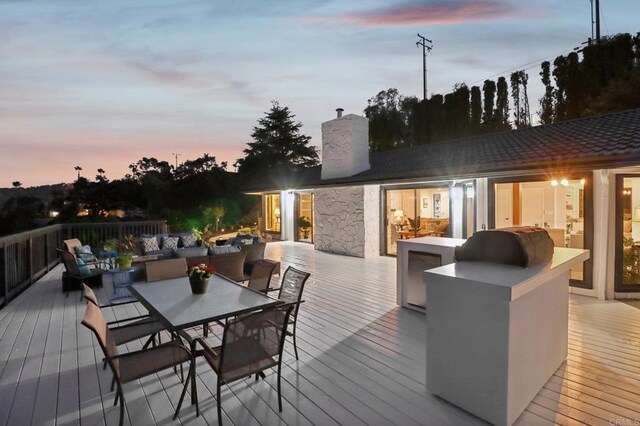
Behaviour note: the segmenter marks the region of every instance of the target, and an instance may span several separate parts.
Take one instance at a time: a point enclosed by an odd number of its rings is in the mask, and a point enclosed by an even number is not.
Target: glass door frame
[[[301,191],[303,192],[295,192],[294,195],[294,241],[309,244],[313,244],[314,240],[314,215],[313,217],[314,209],[313,207],[314,203],[314,195],[312,191],[307,192]],[[299,205],[300,195],[307,195],[307,194],[311,196],[311,213],[310,217],[311,223],[311,230],[310,241],[301,240],[299,237],[298,219],[300,214],[299,209]]]
[[[615,178],[615,189],[616,193],[615,200],[615,252],[614,291],[622,293],[640,292],[640,283],[636,284],[623,284],[623,239],[624,229],[623,231],[624,219],[623,215],[624,209],[624,198],[623,191],[625,178],[640,178],[640,174],[630,174],[617,174]],[[632,207],[632,221],[633,219],[633,205]]]
[[[473,209],[472,216],[473,220],[472,227],[474,233],[476,229],[477,219],[477,211],[478,209],[477,202],[476,179],[471,180],[463,181],[457,183],[462,189],[462,238],[466,239],[472,235],[467,235],[468,224],[468,210],[466,201],[467,199],[467,194],[469,183],[472,187],[474,194]]]
[[[451,216],[452,208],[452,181],[443,181],[439,182],[434,182],[415,184],[389,185],[387,186],[381,185],[380,189],[381,193],[380,198],[380,231],[382,235],[380,239],[380,251],[384,256],[397,257],[397,254],[392,254],[388,253],[387,227],[389,226],[386,210],[387,204],[387,191],[400,190],[414,190],[414,211],[417,212],[420,210],[418,203],[417,191],[421,189],[446,188],[449,194],[449,224],[445,238],[451,238],[453,225]]]
[[[584,281],[570,279],[570,286],[587,289],[593,289],[593,244],[594,218],[593,185],[593,174],[589,171],[582,172],[547,174],[525,175],[495,178],[489,178],[487,187],[488,215],[487,221],[488,229],[495,229],[495,217],[496,211],[495,207],[496,197],[495,184],[502,183],[519,183],[545,181],[550,181],[561,176],[570,180],[585,180],[583,200],[584,216],[584,243],[583,248],[589,250],[591,254],[588,260],[584,262]]]

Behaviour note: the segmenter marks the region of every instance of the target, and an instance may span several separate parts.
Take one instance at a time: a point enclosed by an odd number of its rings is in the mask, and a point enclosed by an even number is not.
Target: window
[[[281,228],[281,213],[280,194],[266,194],[264,206],[265,206],[265,231],[270,232],[280,232]]]
[[[590,207],[586,202],[585,196],[588,179],[580,176],[569,178],[562,177],[554,178],[540,177],[526,179],[502,179],[493,181],[493,228],[501,228],[513,226],[535,226],[545,228],[554,242],[555,247],[581,248],[589,248],[593,245],[589,241],[592,237],[592,222],[588,220],[591,213]],[[571,280],[573,285],[591,288],[590,270],[591,260],[571,270]]]

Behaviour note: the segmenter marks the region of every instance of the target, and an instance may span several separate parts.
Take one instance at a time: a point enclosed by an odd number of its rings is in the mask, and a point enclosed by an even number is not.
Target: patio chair
[[[85,283],[90,287],[102,287],[102,276],[104,270],[97,268],[90,269],[88,267],[81,269],[75,258],[69,251],[57,249],[57,251],[65,267],[66,271],[63,275],[62,280],[62,289],[68,298],[69,291],[82,289],[81,284]]]
[[[161,343],[160,336],[160,332],[166,329],[159,321],[149,315],[139,315],[141,316],[130,317],[125,319],[112,321],[106,323],[113,337],[114,341],[117,346],[149,336],[149,338],[143,346],[144,349],[151,345],[156,347],[156,335],[158,339],[157,343]],[[137,301],[128,302],[116,304],[100,305],[95,294],[91,288],[83,284],[84,292],[84,298],[89,302],[102,309],[130,303],[136,303]],[[116,327],[108,326],[126,323]],[[104,367],[106,368],[106,359]]]
[[[148,282],[164,280],[183,277],[186,277],[187,273],[187,264],[185,258],[177,258],[173,259],[170,259],[145,262],[146,279]]]
[[[256,379],[260,376],[264,377],[264,370],[277,366],[278,409],[282,412],[281,383],[281,373],[282,355],[288,322],[294,306],[286,305],[261,311],[228,321],[224,328],[221,345],[213,348],[202,338],[191,339],[191,351],[194,357],[191,364],[195,366],[195,357],[202,355],[217,375],[217,404],[218,424],[222,426],[221,391],[221,386],[256,374]],[[197,415],[199,415],[198,405],[196,405]],[[202,349],[198,350],[198,344]]]
[[[210,263],[217,273],[231,280],[238,282],[242,282],[244,279],[243,267],[246,255],[245,251],[240,253],[216,254],[210,256]]]
[[[193,358],[190,351],[178,341],[174,340],[158,346],[124,354],[118,354],[116,342],[112,333],[107,324],[100,308],[92,303],[88,302],[82,324],[93,332],[112,370],[117,387],[114,405],[121,401],[119,426],[123,426],[124,416],[124,407],[125,403],[123,391],[123,384],[127,383],[172,367],[188,362],[190,363],[190,367],[173,420],[178,416],[188,385],[191,384],[191,392],[192,404],[195,403],[198,413],[195,379],[195,364],[191,362]]]
[[[70,253],[77,259],[78,255],[75,249],[84,246],[78,238],[72,238],[74,239],[63,240],[63,245],[69,253]],[[83,260],[89,264],[97,264],[97,260],[96,256],[92,253],[87,253],[82,256]]]
[[[271,290],[270,284],[273,273],[277,263],[263,260],[258,260],[254,265],[248,283],[248,288],[265,293]]]
[[[272,289],[267,291],[279,291],[278,298],[286,303],[297,303],[293,309],[291,321],[289,323],[292,327],[292,332],[287,330],[286,334],[292,336],[296,360],[299,359],[298,355],[296,335],[297,323],[297,318],[299,309],[305,284],[310,276],[310,274],[289,266],[285,271],[280,288]]]
[[[246,256],[244,264],[244,275],[250,275],[254,265],[258,261],[264,259],[264,255],[266,247],[266,242],[261,242],[263,243],[245,244],[240,246],[242,252],[246,252]]]

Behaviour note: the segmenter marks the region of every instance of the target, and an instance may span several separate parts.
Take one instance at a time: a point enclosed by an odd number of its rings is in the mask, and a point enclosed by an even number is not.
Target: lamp
[[[635,222],[640,222],[640,207],[636,206],[634,209],[634,212],[632,221]]]
[[[567,178],[562,178],[560,182],[561,185],[567,187],[569,184],[569,182]]]
[[[550,183],[552,187],[557,187],[558,185],[558,180],[554,179],[553,178]]]
[[[402,209],[396,209],[393,213],[393,215],[397,223],[400,223],[404,215],[404,213]]]
[[[274,210],[274,216],[276,216],[276,218],[279,218],[281,213],[280,210],[280,208],[276,207]]]

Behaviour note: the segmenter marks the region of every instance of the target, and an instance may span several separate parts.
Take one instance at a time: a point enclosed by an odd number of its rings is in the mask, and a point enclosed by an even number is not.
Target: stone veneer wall
[[[314,245],[317,250],[359,257],[365,257],[365,191],[363,186],[355,186],[353,187],[339,187],[314,190]]]

